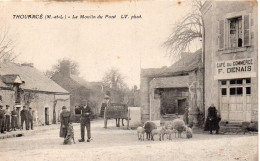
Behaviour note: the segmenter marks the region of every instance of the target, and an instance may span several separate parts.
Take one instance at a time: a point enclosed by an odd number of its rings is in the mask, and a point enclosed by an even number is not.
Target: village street
[[[168,140],[159,142],[157,137],[154,142],[145,140],[144,142],[138,141],[135,130],[125,130],[123,126],[119,129],[115,127],[115,121],[108,121],[108,129],[103,129],[103,120],[92,121],[92,131],[93,141],[89,143],[79,143],[80,135],[79,125],[74,123],[75,139],[77,144],[69,145],[62,145],[63,139],[58,137],[59,133],[59,125],[50,125],[58,127],[56,129],[34,134],[35,135],[0,140],[0,161],[21,160],[93,160],[108,160],[112,161],[117,160],[138,160],[142,161],[147,160],[158,160],[162,161],[177,160],[194,160],[198,161],[205,160],[205,161],[214,160],[218,161],[225,160],[235,160],[252,161],[257,160],[257,144],[258,140],[257,135],[253,136],[248,134],[244,135],[221,135],[195,134],[192,139],[186,139],[184,136],[180,139],[175,138],[171,141]]]

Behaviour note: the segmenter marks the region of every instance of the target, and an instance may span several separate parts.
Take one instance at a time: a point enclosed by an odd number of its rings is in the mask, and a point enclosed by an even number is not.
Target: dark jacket
[[[17,117],[18,116],[18,112],[17,114],[16,110],[12,110],[14,111],[11,111],[11,116],[13,117]]]
[[[81,110],[81,121],[90,121],[93,115],[93,113],[90,107],[88,105],[86,108],[82,107]]]
[[[208,116],[206,120],[205,131],[214,130],[218,130],[219,128],[219,123],[221,119],[221,118],[217,116],[217,109],[214,107],[209,107],[208,110]]]
[[[0,109],[0,119],[4,119],[5,117],[5,111],[2,109]]]
[[[21,118],[27,118],[28,120],[29,115],[29,111],[27,109],[23,109],[21,112]]]
[[[65,135],[65,133],[70,122],[70,118],[71,116],[70,111],[66,110],[63,110],[60,115],[61,126],[60,129],[60,137],[64,137]]]
[[[32,111],[28,111],[28,116],[29,120],[33,120],[33,116]]]

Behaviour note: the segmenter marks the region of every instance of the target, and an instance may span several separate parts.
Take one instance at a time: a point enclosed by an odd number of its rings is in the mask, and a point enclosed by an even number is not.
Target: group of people
[[[18,111],[17,111],[15,106],[14,105],[12,112],[9,105],[6,105],[5,110],[3,106],[4,105],[0,105],[0,132],[3,133],[14,131],[16,131],[16,129],[21,129],[22,131],[23,127],[23,126],[25,122],[25,126],[26,130],[29,130],[31,128],[33,131],[33,118],[32,109],[33,108],[29,107],[29,111],[24,105],[19,115]],[[21,126],[18,125],[18,121],[20,115],[21,121]]]
[[[85,129],[86,127],[87,133],[87,139],[86,141],[89,142],[91,141],[91,129],[90,122],[93,115],[93,113],[90,107],[87,104],[83,105],[82,105],[80,109],[81,113],[80,124],[81,129],[81,139],[79,139],[79,142],[85,142]],[[71,114],[69,110],[64,106],[62,107],[62,111],[60,114],[61,127],[60,128],[60,137],[63,137],[64,139],[64,143],[68,142],[68,139],[72,139],[69,137],[75,137],[71,134],[69,134],[73,131],[71,129],[72,123]]]

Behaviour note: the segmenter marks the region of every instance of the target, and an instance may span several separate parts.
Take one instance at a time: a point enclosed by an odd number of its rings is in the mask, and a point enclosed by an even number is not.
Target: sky
[[[166,49],[162,46],[163,42],[167,40],[173,28],[173,24],[186,14],[190,9],[189,3],[182,1],[181,3],[170,1],[134,1],[97,3],[91,2],[76,2],[72,3],[66,2],[0,2],[0,28],[7,28],[10,36],[16,43],[16,52],[20,54],[16,61],[19,63],[27,62],[28,63],[34,63],[34,67],[43,72],[51,68],[59,59],[68,58],[79,63],[80,76],[88,81],[101,81],[106,71],[112,68],[118,68],[130,88],[134,85],[140,86],[140,68],[157,68],[171,65],[172,61],[166,56]],[[41,19],[14,19],[12,15],[27,15],[32,14],[37,15],[41,14],[46,15],[66,15],[67,19],[54,19],[49,20]],[[91,16],[95,16],[102,15],[103,19],[68,19],[72,15],[78,16],[82,15]],[[116,15],[116,19],[104,19],[104,15],[112,16]],[[138,16],[141,15],[141,19],[130,19],[134,15]],[[121,19],[121,15],[127,15],[130,17],[126,19]]]

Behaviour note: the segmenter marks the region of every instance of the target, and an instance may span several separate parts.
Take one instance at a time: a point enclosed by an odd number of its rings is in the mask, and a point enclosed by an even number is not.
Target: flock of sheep
[[[144,135],[146,132],[146,139],[154,141],[154,136],[157,135],[159,136],[159,141],[164,140],[164,139],[165,134],[170,141],[172,138],[173,133],[174,134],[176,139],[176,135],[178,134],[178,136],[180,139],[182,132],[186,131],[186,137],[188,138],[192,138],[192,129],[185,125],[184,121],[179,119],[176,119],[172,121],[167,121],[162,128],[157,128],[156,124],[150,121],[147,121],[144,125],[143,127],[138,127],[137,130],[138,140],[144,141]]]

